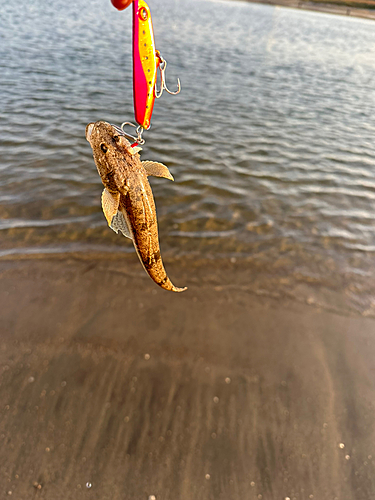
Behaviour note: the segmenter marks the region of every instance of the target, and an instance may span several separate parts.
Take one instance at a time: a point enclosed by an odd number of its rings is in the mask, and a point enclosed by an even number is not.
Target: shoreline
[[[312,2],[300,0],[243,0],[250,3],[255,3],[278,6],[296,9],[307,10],[324,13],[338,15],[348,16],[361,18],[375,20],[375,8],[373,9],[360,8],[353,6],[342,5],[334,3],[328,3]]]
[[[86,498],[93,500],[130,500],[156,497],[164,500],[257,499],[293,498],[303,492],[303,498],[372,498],[375,494],[374,452],[375,420],[371,402],[375,400],[375,368],[374,319],[357,316],[345,316],[300,303],[246,293],[242,289],[217,287],[210,269],[182,269],[177,262],[167,265],[168,274],[179,285],[189,285],[189,289],[181,295],[159,289],[147,276],[136,261],[34,259],[0,262],[0,460],[2,494],[24,499],[36,495],[59,500]],[[225,269],[228,282],[235,286],[239,278],[235,270]]]
[[[210,291],[215,290],[224,293],[244,293],[252,296],[272,299],[281,303],[296,303],[346,316],[375,318],[375,304],[371,299],[374,289],[368,285],[368,277],[361,282],[357,280],[355,288],[348,280],[339,279],[333,275],[319,279],[315,276],[300,273],[292,274],[288,265],[283,265],[283,261],[274,266],[267,262],[262,263],[256,256],[238,257],[199,255],[176,255],[164,253],[164,265],[171,280],[179,286],[196,287]],[[49,252],[40,248],[14,253],[0,252],[0,269],[9,267],[38,266],[37,262],[44,262],[64,268],[70,264],[104,268],[113,273],[117,272],[134,277],[138,277],[140,284],[148,288],[159,288],[149,277],[142,267],[133,249],[126,249],[115,247],[104,248],[100,247],[87,252],[87,249],[69,249],[51,248]]]

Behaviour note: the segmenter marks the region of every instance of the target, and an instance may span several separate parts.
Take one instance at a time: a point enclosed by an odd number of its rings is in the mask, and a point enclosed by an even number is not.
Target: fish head
[[[121,129],[103,121],[98,121],[94,123],[89,123],[86,127],[86,138],[90,144],[92,149],[95,162],[99,173],[103,181],[107,178],[109,173],[113,172],[119,161],[129,161],[135,155],[130,143],[122,132]]]

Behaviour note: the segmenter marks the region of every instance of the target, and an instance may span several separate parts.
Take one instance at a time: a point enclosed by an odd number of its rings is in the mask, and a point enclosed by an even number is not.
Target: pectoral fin
[[[111,229],[113,229],[118,235],[118,231],[122,231],[120,232],[126,237],[133,239],[127,223],[124,216],[121,211],[117,211],[117,212],[114,216],[110,225]]]
[[[114,195],[112,194],[105,188],[102,193],[101,202],[102,200],[102,208],[105,216],[107,220],[109,226],[111,227],[111,223],[113,218],[116,214],[119,206],[120,196],[119,192]]]
[[[150,161],[142,161],[142,164],[148,176],[163,177],[173,181],[174,179],[168,168],[163,164],[158,162]]]

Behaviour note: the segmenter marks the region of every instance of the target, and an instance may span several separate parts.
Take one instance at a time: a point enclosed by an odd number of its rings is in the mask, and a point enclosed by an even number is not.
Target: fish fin
[[[134,147],[130,147],[129,149],[131,154],[134,155],[142,150],[142,148],[138,146]]]
[[[122,231],[121,232],[124,236],[129,238],[133,240],[132,236],[125,218],[121,211],[117,211],[117,212],[112,219],[110,226],[118,235],[118,231]]]
[[[119,206],[120,196],[119,192],[114,195],[112,194],[105,188],[102,193],[101,201],[102,203],[102,208],[105,216],[107,220],[109,226],[111,227],[111,222],[117,211]]]
[[[163,164],[158,162],[150,161],[142,161],[142,164],[148,176],[163,177],[173,181],[174,179],[168,168]]]
[[[177,292],[182,292],[186,290],[187,290],[188,287],[185,287],[181,288],[173,286],[172,291]]]

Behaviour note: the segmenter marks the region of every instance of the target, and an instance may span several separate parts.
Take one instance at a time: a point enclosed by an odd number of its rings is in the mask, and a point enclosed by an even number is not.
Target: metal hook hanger
[[[159,67],[161,80],[160,90],[157,89],[156,84],[155,87],[155,96],[156,98],[160,98],[163,93],[163,90],[166,90],[169,94],[174,95],[178,94],[181,90],[181,86],[179,78],[177,80],[178,89],[174,92],[169,90],[167,87],[166,82],[166,78],[165,74],[166,72],[167,62],[161,55],[159,51],[156,51],[156,54],[160,61]]]

